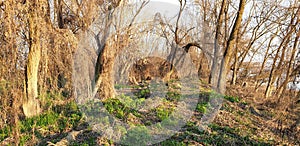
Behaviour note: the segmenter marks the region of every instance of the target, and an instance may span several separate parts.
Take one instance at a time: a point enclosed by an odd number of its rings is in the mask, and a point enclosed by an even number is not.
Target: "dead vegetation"
[[[148,24],[136,24],[138,16],[149,2],[145,1],[138,5],[130,5],[124,0],[91,0],[82,2],[69,0],[33,0],[11,1],[7,0],[0,3],[0,145],[121,145],[115,141],[105,138],[103,133],[94,131],[82,109],[95,111],[90,107],[83,107],[78,101],[79,93],[84,99],[96,96],[110,114],[120,120],[129,124],[130,128],[119,127],[118,132],[124,134],[123,141],[135,145],[146,145],[152,134],[146,127],[161,122],[167,126],[176,125],[171,116],[177,107],[181,108],[178,101],[183,98],[189,98],[177,92],[185,88],[176,81],[182,79],[178,71],[183,69],[188,77],[192,68],[196,68],[197,78],[187,83],[200,82],[200,91],[196,88],[200,98],[192,117],[175,135],[154,145],[300,145],[300,94],[297,88],[299,84],[299,17],[300,10],[296,0],[286,4],[276,2],[239,0],[239,3],[223,0],[219,1],[193,1],[179,0],[179,8],[173,25],[166,17]],[[133,96],[119,95],[115,96],[114,91],[124,86],[114,82],[112,75],[114,62],[118,54],[121,59],[120,73],[129,72],[129,83],[139,86]],[[202,129],[201,117],[213,106],[207,101],[216,97],[223,97],[224,101],[214,120]],[[176,68],[171,60],[180,51],[191,58],[190,63]],[[168,59],[149,57],[133,62],[135,58],[147,56],[145,52],[147,49],[165,54]],[[152,89],[165,89],[166,93],[163,97],[151,97]],[[104,124],[111,123],[110,118],[104,116],[100,118]],[[189,8],[195,8],[196,15],[183,12]],[[252,7],[247,14],[243,13],[245,6]],[[150,82],[157,79],[162,81],[163,86],[157,85],[160,81]],[[75,75],[74,71],[88,71]],[[183,22],[195,23],[191,27]],[[74,63],[75,56],[81,59]],[[74,78],[83,80],[75,83]],[[167,130],[157,128],[156,132]],[[227,85],[226,92],[222,89]],[[222,93],[216,93],[211,88]],[[80,91],[77,87],[84,88]],[[82,37],[89,34],[89,37]]]

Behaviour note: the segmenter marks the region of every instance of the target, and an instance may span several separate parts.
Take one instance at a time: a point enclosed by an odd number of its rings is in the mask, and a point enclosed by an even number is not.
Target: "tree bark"
[[[223,22],[222,14],[224,13],[225,9],[225,0],[222,1],[221,9],[218,16],[216,30],[215,34],[214,51],[213,61],[211,69],[211,72],[209,76],[209,85],[210,83],[213,87],[217,87],[217,81],[218,75],[217,68],[218,70],[218,65],[219,47],[219,38],[221,26]]]
[[[233,68],[232,79],[230,84],[232,85],[236,85],[237,78],[238,74],[238,60],[239,62],[238,58],[239,60],[238,55],[238,45],[239,37],[237,37],[236,40],[236,44],[235,48],[234,52],[235,50],[234,55],[234,61]]]
[[[220,93],[225,93],[226,85],[226,81],[227,81],[226,77],[230,67],[230,61],[233,51],[232,51],[234,47],[236,38],[241,25],[243,15],[246,2],[246,0],[240,0],[239,8],[236,20],[235,21],[233,28],[228,41],[227,42],[227,43],[221,64],[219,75],[218,85],[218,89]]]
[[[105,20],[105,29],[104,34],[102,38],[99,38],[99,34],[95,36],[96,42],[97,42],[98,52],[99,52],[97,58],[94,77],[95,81],[92,86],[93,88],[92,95],[94,98],[98,92],[98,94],[100,99],[103,100],[115,97],[115,93],[113,79],[113,72],[114,62],[117,56],[117,55],[121,50],[123,48],[128,45],[129,41],[128,37],[129,39],[130,30],[135,19],[138,14],[141,10],[147,3],[148,2],[143,2],[143,3],[139,8],[139,9],[135,15],[132,19],[131,22],[128,26],[125,31],[121,31],[117,30],[116,34],[117,38],[109,38],[110,32],[108,31],[112,25],[112,16],[113,10],[109,10],[107,13],[107,17]],[[119,0],[114,4],[113,8],[116,8],[122,5],[126,1]]]
[[[96,95],[98,91],[99,98],[104,100],[108,98],[113,98],[115,94],[114,93],[113,80],[112,76],[114,63],[117,51],[113,48],[111,48],[107,46],[105,46],[98,56],[96,66],[95,76],[96,82],[96,86],[95,86],[93,95]]]
[[[25,75],[26,85],[26,98],[23,104],[23,111],[26,117],[30,117],[35,116],[40,114],[41,112],[40,104],[38,98],[38,71],[41,54],[40,41],[40,37],[38,17],[38,13],[37,9],[39,1],[35,0],[30,2],[30,8],[29,6],[30,11],[29,18],[29,39],[30,37],[29,48],[28,61],[27,63]]]
[[[64,28],[63,15],[62,11],[63,13],[62,9],[63,11],[62,6],[62,0],[55,0],[57,1],[53,3],[57,4],[55,8],[57,12],[57,18],[58,26],[61,30],[62,29]]]

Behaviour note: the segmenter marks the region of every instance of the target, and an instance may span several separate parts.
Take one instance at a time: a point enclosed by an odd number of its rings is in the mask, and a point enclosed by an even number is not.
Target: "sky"
[[[157,12],[161,13],[162,17],[166,16],[168,17],[172,17],[176,16],[179,10],[179,9],[178,5],[176,5],[172,4],[177,0],[151,0],[150,3],[149,3],[142,9],[141,14],[140,16],[144,18],[138,18],[142,20],[142,19],[153,20],[154,16]],[[172,1],[174,2],[172,3],[166,2],[168,1]]]
[[[179,5],[179,1],[177,0],[150,0],[152,1],[165,2],[171,3],[174,4]]]

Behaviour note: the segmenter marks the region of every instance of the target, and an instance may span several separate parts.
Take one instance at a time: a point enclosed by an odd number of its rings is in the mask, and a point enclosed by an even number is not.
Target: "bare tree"
[[[279,99],[281,99],[283,95],[283,92],[286,90],[288,82],[290,82],[290,78],[294,75],[291,74],[293,69],[293,66],[295,59],[297,48],[297,47],[299,44],[299,35],[296,34],[296,36],[293,42],[293,46],[291,50],[290,57],[290,59],[288,61],[288,66],[286,70],[285,77],[284,81],[283,82],[280,86],[278,84],[279,87],[276,92],[277,92],[276,95],[277,95]],[[293,19],[298,19],[294,21],[296,22],[291,22],[295,24],[294,25],[295,27],[298,23],[299,25],[299,17]],[[299,8],[298,8],[297,12],[293,15],[296,15],[300,13]],[[282,54],[281,56],[282,58],[286,55]],[[295,29],[295,34],[296,32],[296,27]],[[279,61],[282,62],[283,62],[283,60]],[[280,64],[279,67],[281,66]],[[284,50],[283,52],[285,52]]]
[[[286,29],[285,34],[282,39],[281,42],[278,47],[274,58],[273,61],[270,72],[268,80],[268,83],[265,92],[265,97],[270,97],[272,94],[273,89],[272,88],[273,85],[276,80],[277,77],[278,79],[278,73],[276,76],[275,72],[278,70],[275,68],[281,67],[281,65],[282,61],[285,56],[284,54],[286,50],[287,46],[288,43],[292,35],[295,31],[296,28],[295,28],[294,24],[296,17],[295,13],[292,17],[289,25]],[[279,58],[279,64],[277,64],[278,60]],[[280,56],[280,50],[282,54]],[[296,22],[297,24],[297,19]]]
[[[107,14],[105,18],[105,26],[104,33],[101,38],[100,35],[101,32],[95,35],[95,37],[98,47],[98,55],[95,68],[95,72],[94,76],[95,82],[93,86],[92,84],[92,96],[95,96],[98,92],[100,96],[101,99],[111,98],[115,96],[114,91],[112,75],[113,75],[113,71],[114,61],[117,55],[123,48],[129,44],[129,37],[131,34],[131,28],[133,23],[143,7],[147,5],[148,1],[144,1],[139,7],[136,13],[131,19],[130,23],[122,30],[119,29],[121,28],[116,27],[116,33],[114,38],[109,38],[111,34],[110,33],[110,32],[105,30],[110,30],[112,26],[113,16],[112,16],[115,11],[113,9],[107,12]],[[120,6],[124,6],[126,4],[122,1],[121,1],[117,3],[119,5],[114,5],[114,9],[115,9]],[[121,14],[118,15],[122,15],[122,12]]]
[[[246,2],[245,0],[240,0],[239,9],[237,13],[237,17],[236,19],[228,40],[227,43],[223,56],[223,59],[221,65],[219,74],[218,87],[219,92],[223,93],[225,92],[226,82],[226,76],[229,70],[230,66],[230,62],[232,55],[235,42],[235,39],[238,33],[238,31],[240,28],[240,27],[242,20],[243,15]]]
[[[219,41],[219,37],[221,30],[220,31],[223,22],[223,18],[222,15],[224,14],[225,8],[225,0],[223,0],[221,6],[221,7],[216,24],[215,40],[214,45],[214,56],[209,79],[209,83],[213,85],[211,86],[217,87],[218,71],[217,73],[218,65],[218,58],[220,50]]]

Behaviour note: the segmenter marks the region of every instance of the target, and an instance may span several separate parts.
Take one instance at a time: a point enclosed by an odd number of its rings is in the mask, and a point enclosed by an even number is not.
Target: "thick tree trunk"
[[[95,72],[94,76],[95,82],[92,86],[93,87],[93,91],[92,96],[94,97],[98,94],[100,99],[103,100],[108,99],[106,98],[111,98],[115,97],[115,93],[113,79],[113,73],[114,63],[116,58],[118,54],[124,46],[126,46],[128,42],[128,32],[122,35],[118,33],[118,39],[116,40],[110,40],[106,37],[104,38],[100,41],[98,36],[96,36],[96,39],[99,50],[99,52],[96,63]],[[124,41],[122,42],[122,44],[120,40]],[[107,35],[109,34],[105,35],[105,36],[109,36]]]
[[[222,1],[221,9],[219,13],[217,23],[215,35],[214,49],[214,53],[212,65],[211,70],[209,77],[209,85],[210,83],[213,87],[217,87],[218,69],[218,63],[219,59],[218,59],[220,47],[219,46],[219,39],[220,31],[223,21],[222,14],[224,13],[225,9],[225,0]]]
[[[242,17],[243,15],[246,2],[246,0],[240,0],[239,8],[236,20],[235,21],[233,28],[228,41],[227,42],[226,48],[224,53],[219,74],[218,87],[219,92],[221,93],[225,93],[227,77],[226,77],[229,70],[230,65],[230,61],[235,43],[235,38],[237,37],[238,31],[240,27],[242,21]]]
[[[209,62],[210,63],[203,50],[201,50],[200,58],[199,62],[198,75],[199,79],[205,81],[207,83],[209,82],[210,66]],[[208,5],[206,0],[204,3],[203,1],[203,7],[204,11],[203,18],[203,25],[204,25],[202,30],[203,32],[203,40],[202,45],[203,43],[203,48],[207,48],[209,47],[208,42],[210,42],[209,39],[210,35],[209,34],[209,22],[207,17],[208,9]]]
[[[41,54],[40,41],[39,42],[40,36],[39,29],[38,16],[37,7],[38,3],[37,1],[33,1],[32,3],[31,1],[31,11],[29,15],[29,31],[30,45],[28,57],[28,60],[25,73],[26,75],[26,98],[24,102],[23,103],[23,111],[26,117],[31,117],[40,114],[41,110],[38,98],[38,71]]]
[[[95,38],[97,43],[98,51],[99,52],[97,58],[95,69],[94,77],[95,83],[92,84],[92,96],[95,97],[98,93],[100,100],[104,100],[108,98],[113,98],[115,95],[113,79],[113,72],[114,62],[116,58],[118,52],[120,52],[122,47],[123,49],[127,44],[128,40],[128,36],[131,25],[129,25],[127,30],[126,32],[117,33],[117,37],[118,36],[116,40],[109,40],[110,31],[109,31],[112,24],[112,19],[113,13],[112,15],[113,10],[109,10],[107,13],[107,17],[105,20],[105,27],[102,38],[99,38],[100,34],[96,35]],[[123,5],[126,1],[118,0],[113,3],[113,8],[117,8],[118,6]]]
[[[115,96],[114,92],[113,81],[113,68],[116,55],[116,50],[107,46],[105,46],[102,51],[98,56],[96,66],[95,76],[96,84],[95,86],[93,95],[96,95],[97,91],[100,98],[101,99],[113,98]]]

